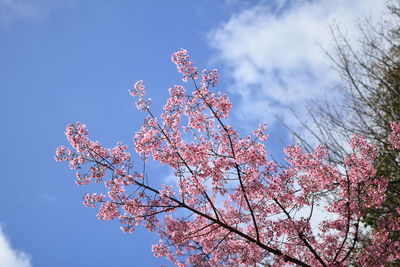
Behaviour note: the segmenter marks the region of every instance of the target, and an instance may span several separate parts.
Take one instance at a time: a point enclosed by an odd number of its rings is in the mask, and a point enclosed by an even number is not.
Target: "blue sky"
[[[282,148],[279,140],[288,140],[285,134],[275,123],[275,115],[280,115],[288,122],[296,125],[286,107],[291,106],[301,113],[310,97],[325,97],[339,79],[316,44],[329,44],[328,24],[337,21],[348,35],[356,36],[357,16],[369,15],[378,18],[383,5],[381,1],[327,1],[276,0],[266,1],[214,1],[210,0],[190,1],[137,1],[29,0],[0,0],[0,114],[1,125],[0,140],[2,173],[0,183],[0,262],[7,267],[98,266],[158,266],[169,262],[153,257],[150,250],[158,238],[139,227],[133,235],[121,233],[117,222],[98,221],[95,210],[85,208],[81,203],[82,193],[91,192],[90,188],[75,186],[73,172],[64,165],[55,162],[53,158],[55,147],[66,143],[64,132],[66,124],[77,121],[87,123],[91,137],[110,147],[119,140],[131,146],[133,136],[143,120],[143,114],[136,110],[128,91],[136,80],[143,79],[158,111],[166,98],[168,87],[182,83],[175,67],[170,61],[170,55],[180,48],[187,48],[198,67],[220,68],[222,78],[219,89],[229,94],[234,103],[232,123],[245,133],[264,120],[271,121],[271,151],[278,154]],[[155,180],[162,181],[165,170],[153,164],[149,170]]]

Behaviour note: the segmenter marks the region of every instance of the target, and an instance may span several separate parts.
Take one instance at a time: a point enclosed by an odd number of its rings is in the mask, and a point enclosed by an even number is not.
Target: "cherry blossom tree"
[[[378,152],[377,147],[358,134],[351,139],[352,153],[346,156],[344,167],[340,168],[326,160],[328,152],[322,145],[310,153],[303,152],[299,146],[290,146],[285,149],[287,166],[283,168],[268,159],[265,144],[268,138],[266,124],[261,124],[251,136],[241,137],[233,127],[225,122],[231,112],[232,105],[228,97],[220,92],[214,91],[219,77],[217,70],[198,72],[185,49],[181,49],[170,57],[189,86],[176,85],[169,89],[169,97],[160,116],[155,116],[151,110],[151,99],[146,97],[145,87],[142,81],[136,82],[130,94],[135,97],[137,108],[148,114],[134,138],[135,149],[144,161],[152,159],[171,168],[177,180],[176,186],[166,185],[156,188],[146,183],[144,173],[135,168],[127,146],[120,143],[110,149],[103,147],[100,142],[90,140],[85,125],[78,122],[67,126],[66,135],[72,149],[61,146],[56,150],[56,161],[68,161],[71,169],[76,170],[76,182],[79,186],[94,183],[104,183],[105,191],[84,195],[84,204],[88,207],[99,207],[98,218],[102,220],[120,220],[122,232],[133,233],[136,226],[141,225],[160,236],[160,243],[153,245],[152,251],[156,257],[165,257],[177,266],[336,266],[384,266],[400,258],[400,243],[389,238],[392,231],[398,231],[400,227],[399,214],[382,217],[378,228],[366,232],[375,241],[367,245],[361,243],[364,234],[361,219],[368,208],[379,207],[384,200],[388,181],[385,177],[377,177],[373,164]],[[394,150],[400,149],[400,123],[393,122],[392,134],[389,138]],[[310,227],[317,207],[324,208],[329,216],[318,224],[317,228]]]

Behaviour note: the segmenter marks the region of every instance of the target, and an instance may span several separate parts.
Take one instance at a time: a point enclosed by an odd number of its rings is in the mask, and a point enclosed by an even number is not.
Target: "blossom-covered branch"
[[[267,264],[275,266],[342,266],[356,264],[363,266],[377,266],[392,262],[400,257],[400,244],[388,238],[391,231],[400,227],[399,215],[382,218],[382,226],[372,232],[375,243],[362,247],[358,245],[361,235],[360,221],[366,209],[380,206],[385,198],[387,178],[377,177],[373,164],[378,152],[376,146],[367,142],[362,136],[355,135],[350,143],[354,152],[346,157],[344,170],[326,162],[328,151],[323,147],[318,147],[311,153],[304,153],[299,146],[291,146],[285,149],[288,166],[282,169],[268,159],[264,142],[268,139],[266,124],[262,124],[249,136],[243,138],[226,120],[229,116],[232,105],[227,95],[213,90],[218,83],[219,76],[217,70],[198,72],[186,50],[182,49],[171,56],[185,82],[193,82],[193,86],[176,85],[169,89],[169,97],[161,115],[157,117],[151,112],[151,99],[147,98],[143,81],[137,82],[130,94],[137,98],[136,107],[148,114],[134,140],[135,150],[144,161],[151,159],[172,168],[177,179],[177,185],[149,186],[145,181],[143,173],[135,171],[131,156],[126,145],[119,143],[113,149],[106,149],[98,142],[90,141],[86,126],[78,122],[67,126],[66,135],[73,149],[61,147],[56,150],[56,161],[69,161],[71,169],[77,170],[77,185],[86,185],[92,182],[104,183],[107,191],[84,195],[84,204],[89,207],[100,205],[98,217],[103,220],[120,219],[122,231],[131,232],[140,224],[160,236],[160,243],[152,246],[155,257],[166,257],[177,266],[245,266],[259,264]],[[313,230],[311,224],[315,205],[325,209],[329,216]],[[389,139],[395,149],[399,149],[399,132],[397,124],[393,124],[393,134]],[[308,217],[301,216],[308,210]]]

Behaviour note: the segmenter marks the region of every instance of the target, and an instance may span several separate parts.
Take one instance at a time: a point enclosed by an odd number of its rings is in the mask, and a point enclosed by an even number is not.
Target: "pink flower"
[[[172,54],[171,58],[172,62],[176,64],[179,74],[180,72],[183,76],[183,81],[187,82],[190,78],[197,79],[198,75],[198,73],[197,69],[194,65],[189,56],[187,50],[183,49],[180,49],[179,51]]]
[[[388,140],[391,144],[394,149],[400,149],[400,122],[392,122],[391,125],[392,132],[388,139]]]

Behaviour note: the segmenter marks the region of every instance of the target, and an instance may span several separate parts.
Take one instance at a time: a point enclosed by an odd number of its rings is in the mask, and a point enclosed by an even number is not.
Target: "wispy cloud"
[[[0,26],[4,27],[8,26],[10,22],[17,20],[24,19],[37,19],[41,18],[45,16],[52,10],[58,7],[67,5],[72,3],[72,0],[0,0]]]
[[[0,228],[0,266],[15,267],[30,267],[32,266],[30,258],[28,254],[22,251],[18,250],[12,248],[10,242],[5,235],[1,227]]]
[[[266,121],[275,122],[275,115],[279,115],[288,123],[293,125],[297,123],[287,106],[292,108],[300,115],[306,114],[305,107],[310,99],[332,96],[332,90],[339,81],[338,76],[325,56],[320,46],[329,47],[331,40],[329,25],[336,24],[349,36],[355,41],[359,35],[358,24],[363,16],[370,16],[373,21],[379,18],[384,7],[384,1],[368,0],[355,0],[351,1],[343,0],[293,1],[278,0],[268,6],[262,5],[254,6],[234,15],[225,23],[217,27],[210,32],[209,39],[211,46],[215,48],[217,60],[223,63],[232,80],[230,88],[231,92],[240,96],[241,102],[236,109],[248,123],[250,118],[255,122]]]

